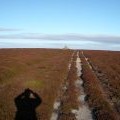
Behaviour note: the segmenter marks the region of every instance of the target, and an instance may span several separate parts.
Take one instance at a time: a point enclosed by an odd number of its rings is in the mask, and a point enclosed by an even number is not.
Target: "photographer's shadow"
[[[42,103],[42,99],[38,96],[38,94],[29,89],[26,89],[26,90],[15,98],[15,104],[17,108],[16,117],[15,115],[15,120],[37,120],[36,111],[35,112],[36,107],[40,105]]]

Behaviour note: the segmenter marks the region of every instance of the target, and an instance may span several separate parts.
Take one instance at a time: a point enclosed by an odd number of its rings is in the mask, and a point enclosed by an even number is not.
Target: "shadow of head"
[[[14,99],[17,110],[15,118],[15,120],[37,120],[36,113],[35,109],[42,103],[42,99],[38,96],[38,94],[29,89],[25,89],[25,91],[19,95]]]

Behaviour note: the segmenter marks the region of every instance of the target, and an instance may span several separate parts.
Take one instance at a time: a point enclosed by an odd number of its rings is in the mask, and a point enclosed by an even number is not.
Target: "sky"
[[[0,0],[0,48],[63,48],[66,44],[69,48],[80,49],[87,49],[110,50],[116,50],[120,51],[120,0]]]

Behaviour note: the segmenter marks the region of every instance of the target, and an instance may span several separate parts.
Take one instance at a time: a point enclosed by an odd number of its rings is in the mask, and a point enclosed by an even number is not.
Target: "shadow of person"
[[[36,113],[35,108],[36,110],[36,107],[40,105],[42,103],[42,99],[38,96],[38,94],[29,89],[25,89],[25,91],[19,95],[14,99],[16,107],[17,107],[17,111],[16,113],[15,120],[37,120]]]

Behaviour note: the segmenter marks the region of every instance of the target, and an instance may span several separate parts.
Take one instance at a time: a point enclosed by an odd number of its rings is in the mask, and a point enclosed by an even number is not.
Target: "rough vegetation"
[[[50,118],[52,112],[53,106],[54,101],[57,95],[59,89],[62,83],[63,82],[67,75],[68,69],[68,62],[71,56],[71,51],[69,50],[63,50],[35,49],[1,49],[0,52],[0,120],[13,120],[15,116],[16,111],[16,107],[14,103],[14,98],[23,92],[26,88],[30,88],[31,89],[35,92],[42,98],[42,102],[40,106],[36,109],[38,119],[47,120]]]
[[[112,120],[120,119],[119,113],[118,112],[114,106],[114,102],[110,99],[110,91],[108,90],[111,89],[112,91],[112,86],[110,86],[109,85],[109,89],[103,84],[105,83],[108,85],[110,81],[115,83],[112,83],[114,87],[117,85],[119,85],[119,82],[111,76],[113,76],[114,70],[112,73],[111,69],[111,65],[112,66],[116,65],[114,66],[118,67],[119,65],[118,59],[120,56],[118,56],[119,54],[119,52],[114,52],[96,51],[84,51],[84,56],[81,52],[81,56],[83,61],[83,78],[85,81],[84,88],[85,86],[86,91],[88,94],[88,102],[91,107],[93,110],[93,112],[95,119],[103,119],[107,120],[108,118]],[[92,71],[88,65],[86,59],[85,61],[85,57],[86,57],[90,64],[92,68]],[[114,75],[118,76],[118,72],[117,71]],[[117,90],[117,92],[115,96],[116,96],[118,92],[119,94],[119,90]],[[99,68],[101,69],[98,70],[98,68]],[[116,64],[115,62],[116,60]],[[115,68],[117,69],[119,68]],[[106,77],[107,75],[107,79]],[[109,82],[108,80],[109,78]],[[118,66],[117,65],[118,63]],[[97,68],[97,71],[96,69]]]
[[[15,118],[17,109],[14,101],[16,97],[23,93],[25,89],[29,88],[31,92],[38,95],[42,100],[42,101],[36,110],[36,115],[39,120],[49,120],[54,112],[59,109],[53,109],[57,106],[59,106],[59,102],[54,102],[60,99],[60,104],[59,115],[58,120],[76,120],[76,112],[82,105],[78,98],[83,93],[85,93],[84,101],[90,110],[92,115],[92,120],[109,120],[119,120],[120,118],[120,58],[120,52],[100,51],[80,51],[78,52],[74,50],[70,50],[46,49],[1,49],[0,52],[0,120],[12,120]],[[76,62],[77,56],[80,57],[80,62],[81,68],[76,68],[76,63],[80,63],[77,60]],[[81,69],[81,76],[77,76],[77,70]],[[76,83],[81,79],[80,86]],[[81,87],[83,89],[77,89]],[[77,116],[83,117],[77,114]],[[83,113],[80,115],[84,115]]]

